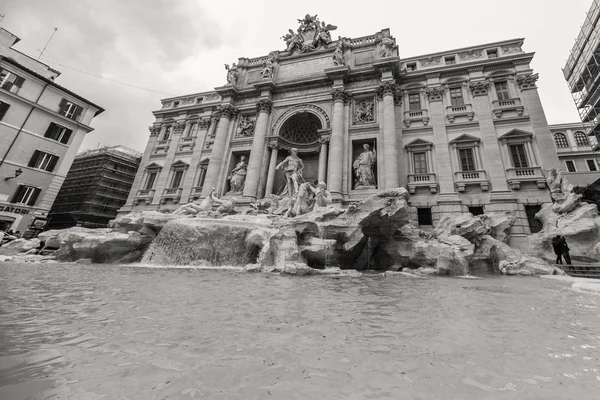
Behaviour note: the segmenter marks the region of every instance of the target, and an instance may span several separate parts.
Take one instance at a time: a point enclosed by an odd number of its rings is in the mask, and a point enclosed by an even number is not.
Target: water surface
[[[563,285],[535,278],[493,277],[481,281],[445,278],[417,279],[368,275],[357,278],[297,277],[227,271],[71,265],[0,264],[0,399],[14,400],[35,399],[120,399],[438,399],[593,399],[600,393],[600,297],[572,292]]]

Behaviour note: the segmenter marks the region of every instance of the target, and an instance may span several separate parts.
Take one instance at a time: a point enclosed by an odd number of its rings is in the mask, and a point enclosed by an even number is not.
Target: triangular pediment
[[[407,147],[426,146],[432,146],[433,144],[432,142],[419,138],[418,138],[409,143],[404,146]]]
[[[465,134],[463,134],[449,142],[451,144],[470,143],[476,142],[480,142],[482,140],[479,138],[471,135]]]
[[[499,139],[524,138],[527,137],[529,138],[533,136],[533,133],[518,129],[514,129],[510,131],[501,136],[500,137]]]
[[[181,160],[178,160],[171,165],[173,169],[174,168],[189,167],[189,164],[186,163]]]
[[[203,160],[199,162],[199,165],[207,165],[209,162],[209,158],[207,158],[203,159]]]
[[[147,170],[154,169],[160,169],[164,168],[160,165],[154,162],[149,164],[146,167]]]

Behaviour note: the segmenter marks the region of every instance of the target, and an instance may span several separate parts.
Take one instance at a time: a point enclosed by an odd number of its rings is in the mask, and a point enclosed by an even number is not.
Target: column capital
[[[221,117],[225,117],[230,119],[236,116],[238,112],[238,109],[228,104],[221,107],[220,110]]]
[[[184,129],[186,125],[186,122],[184,121],[177,121],[176,123],[175,121],[173,133],[176,134],[181,133]]]
[[[516,78],[517,84],[518,84],[521,91],[531,89],[535,89],[537,88],[536,83],[539,78],[539,74],[535,73],[537,74],[529,73],[531,74],[522,75],[518,75]]]
[[[379,87],[377,93],[378,97],[381,99],[386,95],[391,95],[395,97],[398,91],[395,82],[391,81],[389,82],[382,82]]]
[[[469,83],[469,87],[473,96],[483,96],[488,94],[488,90],[490,85],[490,81],[486,79],[485,80],[477,81],[470,81]]]
[[[208,128],[210,125],[211,120],[208,118],[204,119],[200,119],[197,121],[198,125],[198,129],[208,129]]]
[[[257,111],[258,113],[263,112],[267,112],[265,113],[270,114],[272,109],[272,101],[269,99],[261,99],[256,102]]]
[[[340,101],[344,103],[348,102],[350,97],[348,93],[343,90],[345,89],[336,88],[338,89],[333,89],[331,93],[333,98],[334,103],[335,102]]]
[[[150,135],[151,136],[155,136],[159,134],[161,130],[161,125],[153,125],[149,127]]]
[[[430,102],[433,101],[443,101],[444,87],[440,86],[436,87],[430,87],[426,88],[426,93]]]
[[[273,150],[279,150],[280,148],[279,144],[276,142],[271,142],[273,143],[269,143],[268,146],[270,148]]]
[[[321,145],[325,145],[330,142],[330,137],[328,136],[326,137],[320,137],[318,140]]]

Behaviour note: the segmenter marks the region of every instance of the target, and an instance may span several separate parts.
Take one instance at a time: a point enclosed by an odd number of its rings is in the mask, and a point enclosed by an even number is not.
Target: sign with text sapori
[[[14,207],[8,206],[4,206],[0,205],[0,212],[5,212],[17,214],[29,214],[30,210],[28,209]]]

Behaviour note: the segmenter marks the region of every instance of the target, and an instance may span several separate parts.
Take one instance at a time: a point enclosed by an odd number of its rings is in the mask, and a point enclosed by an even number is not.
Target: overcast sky
[[[277,49],[284,50],[284,43],[280,38],[289,28],[296,29],[298,19],[309,13],[318,15],[321,20],[339,27],[331,36],[358,37],[372,34],[389,27],[398,44],[401,58],[520,37],[525,37],[524,50],[537,52],[531,67],[541,75],[538,84],[542,101],[549,123],[576,122],[579,118],[561,71],[592,0],[508,0],[330,1],[263,1],[139,0],[3,0],[0,4],[0,14],[6,14],[0,25],[22,39],[14,48],[36,58],[55,28],[59,29],[41,60],[63,73],[56,82],[107,109],[91,123],[95,129],[82,143],[82,150],[100,145],[122,144],[143,152],[149,132],[147,127],[154,121],[151,111],[159,109],[161,98],[203,91],[225,84],[224,64],[236,62],[238,57],[257,57]],[[142,90],[110,81],[115,80],[151,90]]]

